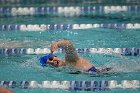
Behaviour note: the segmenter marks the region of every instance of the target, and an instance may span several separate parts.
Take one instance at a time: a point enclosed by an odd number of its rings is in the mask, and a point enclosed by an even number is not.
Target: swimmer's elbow
[[[73,44],[69,41],[71,40],[64,40],[62,41],[66,44]]]

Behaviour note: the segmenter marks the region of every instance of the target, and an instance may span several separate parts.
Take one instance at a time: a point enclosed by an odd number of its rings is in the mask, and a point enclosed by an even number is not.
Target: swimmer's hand
[[[58,42],[52,42],[50,50],[51,50],[51,54],[52,53],[58,49]]]

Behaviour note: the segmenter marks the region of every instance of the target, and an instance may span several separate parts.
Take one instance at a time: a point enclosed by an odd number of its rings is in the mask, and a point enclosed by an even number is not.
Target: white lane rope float
[[[91,53],[106,54],[118,54],[126,56],[139,56],[140,54],[140,48],[76,48],[77,53]],[[39,54],[43,54],[50,53],[50,49],[48,48],[0,48],[0,55],[14,55],[27,54],[31,55],[35,54],[35,55]],[[62,49],[58,49],[55,53],[63,53],[63,50]]]
[[[122,12],[127,13],[131,14],[130,13],[138,15],[140,12],[140,6],[138,5],[133,5],[131,6],[80,6],[82,7],[77,6],[73,6],[69,7],[70,6],[60,7],[50,6],[34,7],[0,7],[0,16],[18,16],[25,15],[23,16],[28,15],[46,15],[66,17],[75,17],[83,15],[101,15],[113,13],[117,13]]]
[[[99,90],[103,91],[101,90],[116,89],[139,89],[140,87],[140,81],[138,80],[123,80],[119,82],[115,80],[110,80],[108,81],[104,80],[96,81],[98,80],[94,80],[90,81],[42,81],[42,83],[41,84],[36,81],[22,81],[17,83],[16,81],[0,81],[0,87],[18,88],[24,89],[37,88],[53,89],[58,89],[73,90],[86,90],[90,91]]]
[[[39,32],[44,31],[50,31],[55,30],[53,31],[58,30],[70,30],[85,29],[92,29],[101,28],[116,29],[131,29],[129,30],[134,29],[140,29],[140,23],[133,23],[135,24],[130,23],[126,24],[120,23],[113,23],[115,24],[110,23],[110,24],[103,23],[101,24],[39,24],[41,25],[37,24],[27,24],[29,25],[24,24],[18,25],[20,24],[5,24],[7,25],[3,24],[0,24],[0,31],[41,31]]]

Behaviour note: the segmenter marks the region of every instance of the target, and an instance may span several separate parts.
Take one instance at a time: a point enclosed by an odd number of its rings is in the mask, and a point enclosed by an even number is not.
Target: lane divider
[[[90,29],[94,28],[92,29],[98,28],[102,28],[117,29],[140,29],[140,23],[136,23],[134,24],[130,23],[126,24],[119,24],[115,23],[117,24],[39,24],[41,25],[37,24],[32,24],[24,25],[26,24],[17,25],[19,24],[14,24],[0,25],[0,31],[41,31],[56,30],[67,30],[82,29]]]
[[[97,14],[102,15],[106,14],[122,12],[126,12],[134,14],[136,14],[140,13],[140,6],[136,5],[132,5],[134,6],[85,6],[81,7],[77,6],[65,7],[52,7],[54,6],[46,7],[48,6],[44,7],[45,6],[41,7],[0,7],[0,16],[11,16],[28,15],[49,15],[47,14],[51,15],[56,16],[71,17],[74,17],[82,15],[95,15]]]
[[[128,56],[139,56],[140,54],[140,48],[76,48],[77,53],[91,53],[106,54],[118,54]],[[30,55],[35,54],[43,54],[50,53],[50,49],[48,48],[35,48],[37,49],[31,48],[1,48],[0,51],[0,55],[13,55],[28,54]],[[58,49],[55,53],[63,53],[63,50],[62,49]]]
[[[86,90],[90,91],[99,90],[105,90],[117,88],[128,89],[133,89],[140,88],[140,81],[138,80],[123,80],[119,83],[115,80],[105,81],[107,80],[95,81],[97,80],[94,80],[90,81],[42,81],[42,84],[40,84],[36,81],[22,81],[18,83],[15,81],[0,81],[0,87],[18,88],[24,89],[35,88],[44,88],[49,89],[47,88],[54,89],[59,89],[74,90]]]
[[[69,4],[87,4],[85,5],[90,4],[88,5],[100,3],[101,5],[101,3],[106,4],[140,4],[140,1],[138,0],[133,0],[135,1],[131,0],[133,1],[129,0],[112,0],[114,1],[110,0],[100,0],[102,1],[98,0],[93,0],[95,1],[89,0],[73,0],[75,1],[71,0],[65,0],[65,2],[63,1],[55,1],[57,5],[62,5],[66,4],[64,5]],[[21,0],[9,0],[11,1],[7,0],[0,0],[0,5],[4,5],[17,4],[23,5],[36,4],[43,4],[54,5],[54,1],[38,0],[40,1],[34,0],[23,0],[25,1]]]

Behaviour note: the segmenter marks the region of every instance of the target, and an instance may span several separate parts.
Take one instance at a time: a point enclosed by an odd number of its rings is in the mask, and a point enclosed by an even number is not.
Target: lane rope
[[[139,56],[140,54],[140,48],[76,48],[77,53],[91,53],[106,54],[118,54],[126,56]],[[31,55],[36,54],[43,54],[50,53],[50,49],[48,48],[0,48],[0,55],[14,55],[27,54]],[[63,51],[62,49],[58,49],[55,53],[62,53]]]
[[[108,4],[139,4],[140,2],[139,0],[133,0],[135,1],[131,0],[130,1],[128,0],[122,0],[124,1],[120,0],[117,2],[116,1],[116,0],[111,1],[113,0],[101,0],[103,1],[97,0],[93,0],[95,1],[89,0],[73,0],[75,1],[69,0],[65,0],[65,2],[61,1],[58,1],[57,2],[58,4],[56,5],[61,4],[59,5],[66,4],[67,1],[67,4],[80,4],[78,3],[83,4],[90,4],[101,3],[105,4],[103,3]],[[8,5],[11,4],[45,4],[43,3],[48,4],[49,4],[49,5],[54,3],[55,2],[57,1],[50,1],[52,2],[44,0],[30,0],[32,1],[26,0],[9,0],[11,1],[7,0],[0,0],[0,4],[2,5],[5,4],[3,5],[8,4]]]
[[[133,89],[140,88],[140,81],[138,80],[123,80],[119,83],[118,81],[114,80],[107,81],[105,80],[98,81],[94,80],[90,81],[42,81],[42,84],[41,84],[36,81],[22,81],[18,83],[15,81],[0,81],[0,87],[18,88],[24,89],[35,88],[44,88],[59,89],[74,90],[86,90],[90,91],[97,90],[102,90],[100,91],[105,90],[118,88],[127,89]]]
[[[30,15],[46,15],[68,17],[74,17],[84,15],[101,15],[113,13],[120,13],[120,12],[136,14],[138,15],[140,12],[140,6],[138,5],[133,5],[131,6],[84,6],[80,7],[78,6],[74,6],[68,7],[70,6],[60,7],[50,6],[34,7],[0,7],[0,16],[13,16]]]
[[[140,1],[139,0],[135,0],[131,1],[132,0],[128,1],[130,0],[119,0],[117,3],[116,0],[111,1],[113,0],[103,0],[101,1],[97,0],[91,1],[93,0],[79,0],[81,1],[77,0],[72,1],[74,0],[65,0],[65,2],[63,1],[55,1],[57,4],[57,5],[68,4],[80,4],[78,3],[83,4],[88,4],[92,5],[90,4],[100,3],[101,5],[101,3],[105,4],[103,3],[108,4],[140,4]],[[46,4],[51,5],[52,4],[53,6],[54,2],[54,1],[50,1],[40,0],[39,1],[33,0],[23,0],[25,1],[21,0],[9,0],[11,1],[7,0],[0,0],[0,4],[3,5],[8,5],[13,4],[11,5],[18,4],[22,5],[37,4]]]
[[[103,23],[101,24],[39,24],[41,25],[37,24],[27,24],[29,25],[22,24],[20,25],[16,24],[12,24],[0,25],[0,31],[43,31],[58,30],[70,30],[85,29],[92,29],[101,28],[116,29],[140,29],[140,23],[136,23],[132,24],[133,23],[123,24],[124,23],[120,24],[115,23],[117,24],[110,24],[112,23],[108,24]]]

